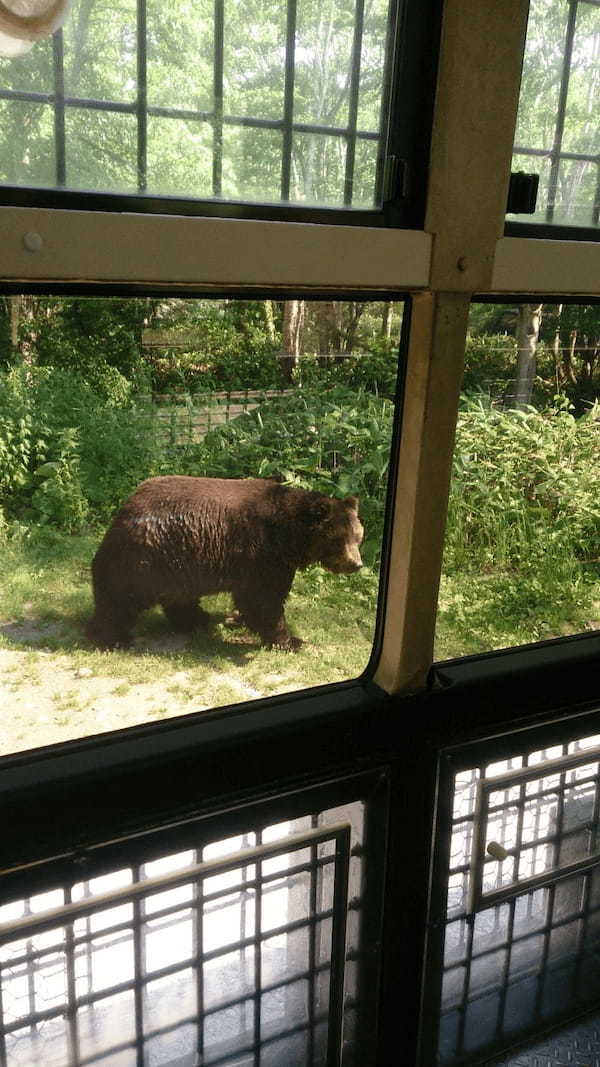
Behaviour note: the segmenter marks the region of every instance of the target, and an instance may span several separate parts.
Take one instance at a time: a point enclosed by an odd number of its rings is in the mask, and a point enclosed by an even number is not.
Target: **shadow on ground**
[[[136,653],[162,656],[167,659],[186,651],[197,656],[200,661],[218,656],[228,659],[234,665],[241,666],[248,662],[251,656],[261,647],[259,640],[243,628],[226,625],[227,614],[223,613],[212,613],[210,626],[187,634],[172,632],[161,613],[150,613],[146,619],[142,618],[135,630],[132,645],[126,649],[118,649],[119,654],[135,657]],[[67,653],[79,651],[96,652],[95,648],[86,641],[84,632],[87,617],[69,616],[62,618],[38,618],[31,616],[0,622],[0,637],[15,650],[26,651],[44,649]]]

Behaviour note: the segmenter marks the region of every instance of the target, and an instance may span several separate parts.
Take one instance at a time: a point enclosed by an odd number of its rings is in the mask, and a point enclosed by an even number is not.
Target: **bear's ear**
[[[353,510],[358,513],[359,502],[359,498],[353,495],[350,495],[346,497],[344,502]]]

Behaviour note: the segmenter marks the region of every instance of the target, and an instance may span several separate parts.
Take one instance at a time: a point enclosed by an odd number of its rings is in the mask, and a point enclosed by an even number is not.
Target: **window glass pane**
[[[443,978],[436,1061],[445,1067],[468,1061],[467,1052],[493,1067],[514,1067],[526,1063],[545,1062],[532,1051],[511,1057],[501,1050],[589,1005],[596,1006],[600,982],[592,944],[597,938],[599,869],[596,860],[600,790],[599,735],[566,741],[549,749],[526,750],[499,761],[490,750],[487,759],[456,774],[452,785],[452,825],[447,828],[453,842],[447,870],[448,895],[445,924]],[[546,1063],[568,1062],[569,1057],[553,1050]],[[434,991],[435,982],[426,983]]]
[[[211,157],[213,136],[210,124],[172,118],[152,118],[148,120],[147,136],[147,175],[147,191],[159,195],[185,195],[200,198],[210,197],[212,190],[212,162]]]
[[[67,880],[56,891],[15,900],[1,906],[0,1040],[5,1067],[87,1067],[91,1064],[155,1067],[194,1064],[219,1065],[254,1062],[262,1067],[288,1062],[303,1067],[338,1059],[343,1029],[345,1049],[355,1051],[350,1021],[362,977],[355,964],[345,965],[344,949],[360,960],[363,941],[361,910],[366,903],[363,853],[365,804],[357,799],[343,808],[315,810],[272,828],[254,824],[230,841],[192,839],[186,853],[170,853],[139,865],[132,854],[128,870],[109,869],[101,879]],[[370,1011],[363,1011],[361,1040],[371,1022]],[[341,941],[331,922],[333,914],[346,936]],[[340,1019],[336,1008],[343,1000],[348,1006]],[[218,816],[208,832],[217,833]]]
[[[137,170],[136,151],[136,124],[133,116],[100,111],[77,109],[67,112],[65,119],[67,154],[70,145],[77,144],[77,151],[67,155],[67,167],[73,187],[80,189],[110,190],[116,192],[126,192],[135,186]]]
[[[536,304],[517,305],[479,304],[472,306],[461,407],[458,420],[437,627],[436,657],[441,660],[600,628],[600,436],[598,432],[598,400],[600,396],[600,305]]]
[[[0,744],[0,754],[358,676],[368,664],[374,632],[402,305],[333,301],[215,300],[86,298],[6,296],[0,304],[0,703],[8,710]],[[112,518],[145,479],[154,479],[121,516]]]
[[[52,109],[48,106],[18,100],[9,102],[0,100],[0,137],[3,141],[3,148],[0,158],[0,172],[3,183],[16,183],[23,180],[25,174],[29,183],[44,186],[54,185],[55,171],[54,120]]]
[[[513,170],[525,170],[541,174],[537,210],[534,216],[509,216],[520,220],[578,226],[598,226],[600,211],[600,137],[597,117],[600,106],[600,8],[594,0],[531,0],[513,163]]]
[[[178,109],[182,107],[208,112],[212,109],[214,50],[213,22],[207,16],[208,7],[188,0],[181,0],[176,6],[164,4],[159,0],[147,0],[147,28],[148,36],[147,69],[147,90],[149,106]]]
[[[63,33],[64,39],[64,89],[67,97],[80,98],[98,98],[105,101],[131,102],[135,100],[137,84],[136,73],[136,0],[122,0],[117,7],[97,0],[93,3],[81,1],[72,5]]]
[[[383,155],[381,111],[391,21],[389,0],[323,0],[290,0],[286,3],[231,0],[179,0],[173,5],[127,0],[116,9],[106,0],[73,0],[65,28],[23,57],[0,60],[0,95],[5,119],[0,137],[0,182],[82,190],[368,208],[380,205],[376,157]],[[48,119],[23,121],[24,108],[35,108]],[[32,157],[43,161],[43,167],[31,167]]]

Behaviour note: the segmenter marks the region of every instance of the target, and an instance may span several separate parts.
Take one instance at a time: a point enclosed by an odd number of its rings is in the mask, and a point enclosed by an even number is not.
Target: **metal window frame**
[[[107,268],[108,249],[85,244],[94,231],[83,221],[85,240],[73,251],[74,228],[61,239],[61,218],[5,208],[4,280],[12,285],[113,284],[133,293],[136,281],[169,291],[169,282],[204,291],[306,293],[413,292],[404,401],[405,421],[398,449],[394,509],[387,542],[390,560],[381,652],[373,679],[211,713],[155,731],[136,731],[9,759],[0,766],[0,789],[4,810],[0,884],[10,893],[46,883],[58,871],[97,863],[100,843],[112,838],[115,854],[132,843],[114,843],[115,831],[150,839],[161,828],[168,840],[178,841],[181,819],[216,819],[219,827],[239,825],[240,810],[261,804],[272,813],[285,811],[291,790],[331,789],[332,804],[341,803],[350,783],[368,778],[379,801],[369,806],[372,836],[382,848],[365,856],[371,879],[380,889],[375,936],[362,957],[363,991],[378,1016],[369,1037],[373,1062],[384,1065],[402,1027],[404,1063],[431,1065],[427,1042],[434,1027],[441,901],[445,895],[446,814],[451,795],[450,769],[490,745],[496,755],[527,743],[528,731],[540,728],[547,743],[597,722],[599,637],[592,634],[431,668],[431,648],[453,429],[468,305],[473,293],[493,294],[498,257],[509,247],[513,263],[519,259],[514,238],[502,238],[517,103],[520,58],[525,38],[526,0],[445,0],[430,160],[425,234],[341,226],[325,228],[282,221],[254,231],[255,265],[232,236],[241,220],[188,219],[194,237],[183,241],[184,278],[172,273],[181,228],[179,219],[151,219],[148,230],[135,229],[129,216],[104,218],[115,239],[112,271]],[[558,241],[549,293],[597,294],[596,245]],[[506,275],[498,292],[539,292],[539,249],[509,287]],[[22,247],[22,238],[43,221],[49,244],[43,261]],[[418,270],[412,262],[411,239],[420,241]],[[369,988],[379,962],[382,979]],[[335,229],[334,255],[327,249]],[[564,250],[562,278],[558,259]]]
[[[198,971],[198,980],[202,989],[201,972],[204,963],[252,945],[255,952],[255,989],[242,998],[227,999],[200,1011],[188,1021],[197,1024],[199,1041],[205,1018],[243,1003],[253,1003],[253,1041],[235,1054],[249,1054],[258,1065],[262,1048],[272,1040],[280,1040],[296,1032],[296,1026],[270,1037],[262,1034],[261,1009],[263,995],[298,981],[307,980],[312,988],[305,1030],[309,1041],[314,1040],[314,981],[315,977],[314,938],[316,924],[331,917],[329,1007],[326,1017],[328,1064],[336,1064],[341,1056],[344,1007],[344,979],[350,860],[351,825],[346,822],[311,828],[266,844],[260,843],[213,860],[194,863],[159,876],[139,880],[139,865],[133,868],[138,877],[131,884],[99,894],[88,894],[74,903],[70,898],[70,889],[64,890],[67,900],[60,906],[0,924],[0,946],[27,938],[28,944],[22,957],[2,964],[0,972],[23,965],[35,967],[35,961],[61,948],[60,937],[56,944],[33,950],[28,941],[37,934],[65,928],[65,966],[67,973],[67,1000],[66,1015],[69,1023],[71,1055],[76,1063],[89,1061],[80,1057],[76,1016],[80,1007],[94,1005],[115,994],[131,991],[136,999],[136,1038],[112,1047],[110,1053],[136,1048],[138,1061],[143,1062],[144,1044],[154,1036],[143,1028],[142,992],[149,980],[155,981],[192,964]],[[152,971],[150,980],[142,964],[140,939],[143,921],[153,922],[190,908],[197,924],[207,902],[219,900],[236,892],[252,890],[255,894],[254,934],[204,953],[200,950],[192,960],[183,960],[176,970],[172,966]],[[98,941],[120,932],[132,934],[136,959],[134,976],[84,996],[77,994],[75,979],[75,952],[78,945],[90,944],[94,936],[88,925],[85,935],[76,935],[72,928],[76,920],[93,916],[103,910],[129,903],[133,905],[131,919],[120,920],[96,932]],[[261,930],[260,903],[271,882],[292,878],[307,871],[311,876],[311,904],[307,915],[266,931]],[[307,930],[312,951],[308,972],[292,973],[265,987],[260,970],[261,946],[266,940],[300,930]],[[196,891],[192,902],[178,902],[146,914],[145,901],[154,894],[191,884]],[[66,1010],[61,1004],[42,1013],[33,1012],[1,1028],[0,1055],[6,1062],[5,1035],[29,1025],[55,1018]],[[316,906],[316,873],[331,865],[333,872],[332,906],[324,912]],[[309,848],[312,860],[266,874],[262,870],[262,862]],[[206,879],[242,868],[242,882],[206,893],[203,888]],[[333,854],[318,858],[318,846],[334,843]],[[256,865],[256,874],[248,879],[247,866]],[[178,1020],[179,1027],[187,1020]]]
[[[478,782],[474,816],[474,825],[471,861],[471,877],[468,910],[473,913],[506,901],[529,891],[556,881],[558,876],[567,877],[595,866],[600,862],[600,850],[583,859],[569,864],[553,866],[541,874],[521,879],[516,875],[510,883],[497,890],[485,891],[483,887],[484,864],[486,852],[486,832],[492,794],[514,787],[519,787],[520,796],[510,803],[519,810],[519,824],[517,830],[517,845],[506,854],[513,856],[513,863],[517,865],[521,847],[522,815],[527,799],[522,787],[538,778],[559,774],[564,781],[565,772],[600,760],[600,747],[580,753],[544,761],[531,767],[506,772],[502,775],[482,779]],[[554,836],[562,834],[559,828]]]
[[[430,121],[433,101],[441,6],[441,0],[389,0],[388,19],[379,130],[362,130],[357,123],[360,82],[361,47],[364,27],[364,0],[356,0],[350,61],[347,123],[339,127],[293,121],[295,67],[294,62],[297,0],[287,0],[282,117],[272,119],[226,114],[223,107],[225,0],[214,0],[213,108],[209,111],[151,105],[148,101],[146,38],[147,17],[146,0],[136,0],[136,36],[137,94],[131,103],[65,95],[62,28],[53,35],[53,92],[0,89],[0,100],[12,100],[53,106],[56,155],[56,187],[0,185],[0,205],[76,210],[115,211],[383,227],[419,228],[422,224]],[[137,193],[82,191],[68,185],[68,173],[65,116],[70,108],[131,115],[136,119],[137,167]],[[149,116],[201,122],[213,127],[212,196],[203,198],[148,194],[147,141]],[[225,127],[273,130],[282,134],[281,202],[232,200],[222,198],[223,131]],[[309,133],[344,140],[347,148],[340,205],[332,207],[289,202],[293,133]],[[360,141],[378,143],[373,208],[352,208],[355,147]],[[387,159],[399,161],[398,178],[386,184]]]
[[[566,151],[562,148],[565,130],[565,123],[572,55],[575,38],[576,23],[580,5],[600,7],[598,0],[568,0],[568,12],[553,140],[552,147],[539,149],[515,144],[514,155],[528,156],[534,159],[550,159],[550,169],[547,204],[544,223],[530,223],[511,220],[506,223],[505,234],[509,236],[564,240],[574,239],[600,241],[600,153],[583,153]],[[584,226],[562,224],[557,226],[553,224],[556,197],[561,162],[569,160],[591,162],[597,167],[594,202],[590,205],[590,226]]]

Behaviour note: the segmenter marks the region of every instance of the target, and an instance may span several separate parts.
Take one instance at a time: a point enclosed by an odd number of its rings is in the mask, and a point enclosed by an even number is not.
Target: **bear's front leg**
[[[248,587],[234,589],[233,594],[234,603],[248,628],[259,634],[262,644],[268,647],[280,648],[285,651],[298,651],[304,642],[290,633],[287,626],[284,611],[284,603],[292,583],[293,573],[286,576],[286,580],[278,583],[267,580]]]
[[[95,601],[95,611],[86,628],[86,637],[91,644],[100,649],[127,648],[131,645],[132,630],[138,614],[137,607],[133,604],[123,601],[115,603],[112,599],[96,594]]]

